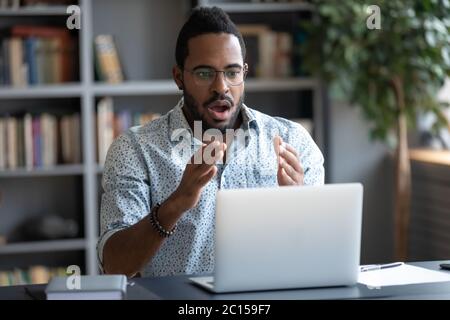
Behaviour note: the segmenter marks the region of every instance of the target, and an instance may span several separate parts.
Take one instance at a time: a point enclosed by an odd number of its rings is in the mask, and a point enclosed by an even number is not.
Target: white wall
[[[357,107],[350,107],[347,103],[330,99],[330,128],[329,157],[330,175],[329,179],[330,183],[349,182],[361,182],[364,186],[363,233],[362,237],[361,258],[361,263],[374,263],[391,261],[393,257],[393,198],[392,193],[394,180],[392,159],[388,149],[384,144],[371,142],[368,133],[368,124],[362,116]]]

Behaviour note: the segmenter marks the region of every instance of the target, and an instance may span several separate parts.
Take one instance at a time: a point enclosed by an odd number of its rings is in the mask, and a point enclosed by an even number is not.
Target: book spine
[[[99,69],[101,76],[103,80],[109,83],[119,83],[123,81],[123,76],[121,66],[119,60],[117,51],[116,46],[113,39],[111,35],[100,35],[95,38],[95,47],[97,56],[97,60],[99,64]]]
[[[23,80],[22,78],[23,74],[23,55],[22,40],[19,38],[11,38],[9,42],[9,48],[10,56],[9,54],[10,74],[11,84],[14,86],[23,86]]]
[[[26,114],[24,118],[24,126],[25,156],[25,164],[26,168],[31,169],[33,166],[33,141],[32,122],[32,118],[31,114]]]
[[[12,117],[8,117],[7,120],[7,158],[8,168],[11,169],[16,169],[17,167],[17,134],[16,136],[17,128],[17,123],[16,119]]]
[[[28,66],[28,83],[32,85],[38,84],[37,83],[37,75],[36,54],[36,39],[34,38],[28,38],[25,40],[26,54],[26,59]]]
[[[6,138],[6,123],[5,118],[0,118],[0,170],[5,170],[6,168],[6,159],[5,155],[7,154],[6,143],[7,143]]]

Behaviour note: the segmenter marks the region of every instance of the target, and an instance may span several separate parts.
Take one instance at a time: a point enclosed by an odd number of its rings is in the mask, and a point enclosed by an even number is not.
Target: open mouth
[[[225,100],[220,100],[212,103],[207,106],[207,110],[210,115],[214,120],[219,121],[223,121],[228,120],[231,114],[231,105],[229,101]]]

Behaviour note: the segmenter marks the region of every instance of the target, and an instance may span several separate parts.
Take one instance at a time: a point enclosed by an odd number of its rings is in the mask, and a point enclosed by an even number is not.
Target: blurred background
[[[450,74],[450,6],[448,1],[316,1],[132,0],[0,0],[0,285],[47,282],[52,275],[65,274],[68,265],[79,265],[84,275],[99,273],[96,253],[103,164],[108,147],[119,134],[130,127],[151,121],[174,107],[181,95],[171,78],[177,34],[192,8],[198,5],[222,7],[238,26],[246,41],[250,72],[246,82],[246,105],[274,116],[281,116],[300,123],[309,131],[324,154],[327,183],[360,182],[364,184],[364,205],[361,264],[380,263],[399,259],[407,261],[450,259],[450,108],[450,81],[444,82]]]

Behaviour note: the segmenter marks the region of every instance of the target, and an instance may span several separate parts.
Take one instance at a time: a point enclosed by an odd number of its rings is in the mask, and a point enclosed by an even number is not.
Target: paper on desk
[[[396,267],[384,269],[368,271],[359,273],[358,282],[371,287],[378,287],[398,285],[416,284],[423,283],[439,282],[450,281],[450,272],[445,272],[435,271],[427,269],[406,264]]]

